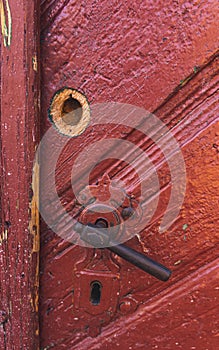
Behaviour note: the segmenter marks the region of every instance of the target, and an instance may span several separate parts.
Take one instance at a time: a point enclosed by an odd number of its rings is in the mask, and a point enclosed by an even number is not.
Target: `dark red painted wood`
[[[118,348],[127,349],[194,349],[215,349],[218,345],[218,320],[217,313],[215,309],[218,304],[218,267],[219,262],[218,259],[201,268],[184,279],[175,284],[167,290],[149,300],[146,300],[136,313],[129,317],[124,317],[116,322],[113,326],[110,324],[98,338],[92,340],[89,338],[80,343],[80,349],[98,349],[105,350]],[[73,347],[68,343],[68,347],[72,349],[78,349],[78,346]]]
[[[185,201],[177,220],[165,234],[158,234],[158,226],[169,198],[170,184],[170,174],[166,163],[158,153],[156,147],[138,133],[127,130],[124,137],[124,128],[116,127],[110,129],[88,128],[84,134],[70,142],[63,153],[57,168],[57,187],[64,200],[71,206],[73,201],[70,180],[72,164],[83,147],[87,147],[90,142],[105,138],[106,130],[111,137],[125,138],[147,151],[155,165],[161,182],[162,194],[158,209],[149,227],[129,242],[130,246],[169,266],[173,271],[173,276],[167,284],[162,284],[117,257],[113,259],[115,271],[120,275],[120,293],[117,310],[111,319],[103,319],[101,333],[97,337],[99,317],[86,315],[86,310],[75,312],[72,290],[75,286],[74,270],[78,262],[91,258],[91,252],[83,248],[64,242],[42,223],[41,276],[41,303],[40,307],[41,343],[42,348],[66,349],[163,349],[215,349],[217,343],[216,320],[218,303],[217,292],[218,277],[216,273],[218,250],[218,213],[215,209],[218,205],[218,136],[219,132],[218,115],[218,27],[214,17],[218,7],[216,1],[190,3],[186,2],[126,2],[89,1],[85,3],[70,1],[42,1],[42,128],[44,133],[50,126],[47,116],[47,111],[51,97],[61,87],[68,86],[84,92],[90,103],[113,101],[131,103],[154,112],[171,130],[182,148],[187,170],[187,187]],[[128,190],[137,195],[139,191],[139,179],[129,167],[116,161],[105,161],[93,172],[90,180],[95,182],[105,170],[110,176],[124,181]],[[109,254],[104,252],[99,255],[101,266],[110,259]],[[127,295],[132,301],[133,309],[124,306]],[[49,186],[49,180],[44,185],[45,191]]]
[[[4,16],[7,30],[2,28],[1,43],[1,85],[0,102],[1,106],[0,149],[0,209],[0,261],[1,265],[0,276],[0,348],[5,350],[20,349],[37,349],[39,329],[38,324],[38,261],[39,245],[38,216],[32,190],[32,169],[36,146],[39,139],[39,101],[38,38],[38,1],[1,1],[1,26],[4,28]]]

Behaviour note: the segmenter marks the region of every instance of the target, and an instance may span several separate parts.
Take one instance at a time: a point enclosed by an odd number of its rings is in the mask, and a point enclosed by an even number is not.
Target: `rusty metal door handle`
[[[162,281],[167,281],[171,275],[171,271],[166,267],[155,261],[143,254],[123,244],[117,244],[109,239],[110,235],[106,233],[108,229],[105,228],[103,226],[99,227],[95,225],[84,225],[77,222],[74,227],[75,231],[80,234],[80,238],[86,242],[90,243],[94,246],[102,246],[107,249],[118,255],[122,258],[139,268],[153,276]],[[103,227],[105,230],[102,230]]]

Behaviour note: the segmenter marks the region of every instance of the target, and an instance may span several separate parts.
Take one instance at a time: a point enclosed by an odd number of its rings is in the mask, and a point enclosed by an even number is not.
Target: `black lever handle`
[[[108,249],[134,265],[139,268],[153,276],[162,281],[167,281],[171,275],[171,271],[169,269],[155,261],[151,259],[145,255],[132,249],[129,247],[123,244],[119,244],[119,245],[108,247],[106,248]]]
[[[91,244],[95,246],[96,245],[105,247],[127,261],[146,272],[153,276],[162,281],[167,281],[171,275],[171,271],[166,267],[151,259],[145,255],[123,244],[116,244],[116,242],[111,242],[109,238],[111,236],[105,232],[109,229],[102,229],[94,225],[88,225],[86,226],[78,222],[74,226],[75,231],[79,233],[82,240]]]

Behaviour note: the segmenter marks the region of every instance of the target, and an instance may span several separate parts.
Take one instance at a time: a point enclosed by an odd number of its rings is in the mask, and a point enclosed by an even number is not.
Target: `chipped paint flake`
[[[34,173],[32,184],[33,196],[30,205],[31,216],[29,224],[29,229],[33,236],[33,243],[32,254],[37,254],[37,259],[35,276],[35,280],[34,287],[35,285],[35,290],[33,294],[33,297],[30,296],[30,302],[32,307],[35,312],[38,312],[39,298],[39,253],[40,245],[39,214],[38,208],[39,206],[39,164],[38,159],[36,159],[33,170],[33,175]]]
[[[7,241],[8,237],[8,230],[6,229],[4,229],[0,235],[0,244],[1,246],[3,242]]]
[[[179,260],[175,262],[174,265],[174,266],[178,265],[183,261]]]
[[[38,67],[37,59],[36,55],[33,57],[32,56],[32,61],[33,69],[36,73],[38,69]]]
[[[4,0],[6,1],[0,0],[0,5],[1,23],[1,30],[3,38],[4,46],[6,47],[10,47],[11,43],[12,31],[12,20],[10,7],[9,2],[9,0]]]
[[[36,160],[33,170],[33,171],[35,175],[33,178],[34,179],[32,183],[33,195],[30,205],[31,215],[31,219],[29,225],[30,232],[33,234],[33,253],[35,252],[39,252],[39,213],[38,209],[39,205],[39,164]]]

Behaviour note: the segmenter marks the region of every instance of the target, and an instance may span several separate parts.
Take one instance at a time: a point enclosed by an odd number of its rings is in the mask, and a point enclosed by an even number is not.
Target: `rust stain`
[[[1,23],[1,29],[3,37],[4,46],[6,47],[10,47],[11,43],[12,31],[12,20],[10,7],[9,2],[9,0],[5,0],[5,2],[2,0],[0,0],[0,5]]]

